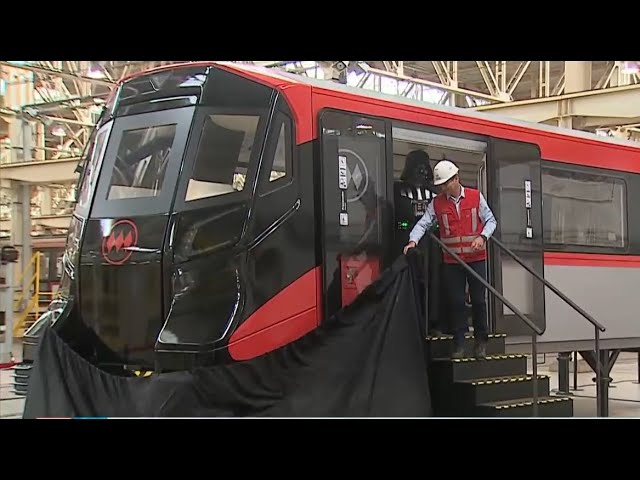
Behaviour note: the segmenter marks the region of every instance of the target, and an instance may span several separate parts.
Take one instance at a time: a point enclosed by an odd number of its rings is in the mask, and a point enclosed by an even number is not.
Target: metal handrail
[[[575,310],[579,313],[601,332],[605,332],[606,328],[598,322],[589,314],[571,300],[556,287],[529,266],[524,263],[522,259],[518,256],[501,241],[494,237],[490,237],[490,241],[493,241],[513,259],[553,291],[557,295]]]
[[[23,283],[26,276],[33,266],[33,273],[26,287],[22,291],[14,307],[17,309],[20,302],[26,299],[26,295],[30,290],[33,284],[34,293],[30,296],[25,309],[19,315],[14,321],[13,330],[13,335],[17,337],[24,325],[30,313],[38,313],[40,297],[40,260],[44,253],[37,251],[33,253],[30,261],[20,275],[20,283]]]
[[[514,260],[541,282],[594,326],[595,334],[596,376],[596,391],[597,413],[598,417],[602,416],[601,396],[603,387],[602,382],[600,354],[600,332],[604,332],[606,328],[598,322],[589,314],[571,300],[556,287],[529,266],[525,264],[523,260],[503,243],[495,237],[490,237],[490,240],[496,244]]]
[[[433,232],[429,232],[430,237],[438,243],[440,247],[450,255],[461,265],[479,281],[496,297],[519,317],[533,332],[531,336],[532,340],[532,355],[533,359],[532,364],[533,370],[532,374],[533,378],[533,416],[537,418],[538,412],[538,386],[537,363],[537,335],[541,335],[545,331],[530,320],[518,309],[498,291],[476,272],[463,260],[439,239]]]

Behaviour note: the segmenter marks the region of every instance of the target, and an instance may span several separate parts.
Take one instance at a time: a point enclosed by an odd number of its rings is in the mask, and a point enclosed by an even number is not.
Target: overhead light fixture
[[[621,73],[628,74],[635,74],[640,72],[640,62],[634,61],[623,61],[622,64],[621,69]]]
[[[65,137],[66,135],[65,129],[61,126],[58,125],[58,126],[53,127],[51,131],[51,134],[58,137]]]
[[[93,65],[88,71],[86,75],[90,78],[99,79],[105,78],[106,76],[104,69],[99,66]]]

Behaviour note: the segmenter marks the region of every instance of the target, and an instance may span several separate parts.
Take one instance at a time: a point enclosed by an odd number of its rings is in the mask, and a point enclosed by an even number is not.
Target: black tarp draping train
[[[146,378],[118,376],[104,372],[77,354],[49,327],[42,335],[30,380],[23,418],[62,417],[235,417],[239,416],[300,417],[424,417],[432,414],[424,341],[421,334],[422,313],[416,283],[417,270],[420,266],[419,255],[399,256],[392,265],[354,301],[316,329],[295,341],[267,354],[243,362],[196,368],[186,371],[154,374]]]

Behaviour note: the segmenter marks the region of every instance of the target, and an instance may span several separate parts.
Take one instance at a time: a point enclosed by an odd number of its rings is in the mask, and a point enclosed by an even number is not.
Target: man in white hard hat
[[[439,186],[441,191],[429,205],[425,213],[412,230],[409,236],[410,240],[404,249],[405,255],[410,248],[414,248],[423,236],[438,221],[441,241],[471,267],[481,278],[486,279],[486,243],[498,224],[481,191],[460,184],[458,167],[450,161],[442,160],[434,167],[434,185]],[[468,329],[465,312],[465,288],[468,281],[471,300],[475,342],[475,357],[486,358],[486,345],[488,329],[486,315],[485,287],[447,252],[443,252],[445,271],[446,288],[449,296],[452,317],[454,337],[454,347],[453,358],[462,358],[464,354],[464,336]]]

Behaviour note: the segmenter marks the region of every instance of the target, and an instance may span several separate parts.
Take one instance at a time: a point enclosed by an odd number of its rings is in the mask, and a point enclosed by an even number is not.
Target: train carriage
[[[628,308],[634,284],[640,280],[640,234],[629,220],[640,188],[640,147],[633,143],[509,119],[458,108],[438,106],[257,67],[213,62],[173,65],[135,75],[120,82],[97,125],[86,159],[64,258],[65,273],[60,291],[69,304],[53,326],[92,363],[117,372],[139,368],[167,371],[252,358],[299,338],[348,303],[402,252],[398,247],[408,234],[405,223],[396,217],[393,191],[410,150],[425,150],[434,163],[445,156],[460,166],[462,184],[481,189],[498,219],[498,239],[607,327],[602,348],[640,347],[640,328]],[[494,245],[489,252],[490,282],[542,329],[539,351],[571,351],[593,348],[593,328]],[[491,329],[509,334],[511,349],[528,348],[530,330],[496,299],[489,302]]]

